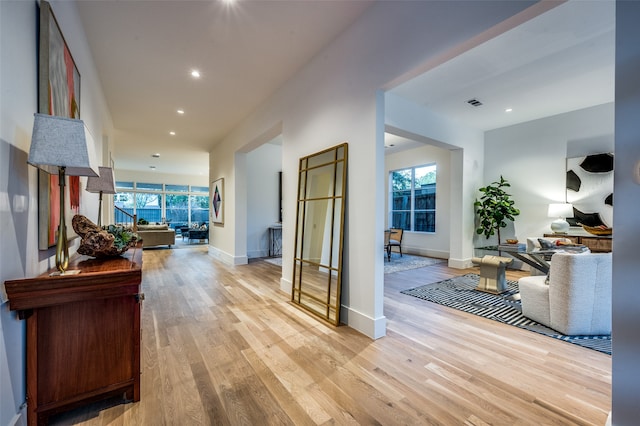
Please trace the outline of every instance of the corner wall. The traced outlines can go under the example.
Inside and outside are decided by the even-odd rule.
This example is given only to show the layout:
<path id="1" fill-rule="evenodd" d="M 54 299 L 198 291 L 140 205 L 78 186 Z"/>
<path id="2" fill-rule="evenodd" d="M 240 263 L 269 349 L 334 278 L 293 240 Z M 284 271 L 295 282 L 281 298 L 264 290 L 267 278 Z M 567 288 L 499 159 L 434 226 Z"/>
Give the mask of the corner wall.
<path id="1" fill-rule="evenodd" d="M 437 167 L 436 176 L 436 229 L 434 233 L 414 232 L 405 231 L 402 238 L 403 252 L 445 259 L 449 259 L 450 211 L 450 196 L 451 172 L 450 151 L 429 145 L 420 147 L 385 156 L 385 214 L 389 210 L 389 173 L 394 170 L 435 163 Z M 385 229 L 389 227 L 389 222 L 385 221 Z"/>
<path id="2" fill-rule="evenodd" d="M 322 51 L 210 152 L 210 172 L 212 178 L 225 177 L 226 197 L 225 225 L 213 229 L 214 256 L 231 260 L 246 257 L 246 226 L 242 221 L 246 206 L 236 193 L 243 190 L 244 164 L 236 156 L 245 146 L 278 123 L 282 123 L 284 191 L 283 234 L 283 278 L 292 276 L 293 242 L 295 233 L 296 177 L 299 158 L 346 141 L 349 142 L 348 191 L 343 282 L 343 302 L 344 322 L 374 339 L 383 336 L 387 327 L 383 311 L 383 264 L 384 192 L 363 190 L 370 187 L 384 188 L 384 133 L 385 99 L 378 91 L 394 80 L 430 60 L 442 57 L 443 52 L 453 51 L 479 34 L 526 8 L 534 2 L 498 2 L 467 2 L 463 8 L 454 2 L 376 2 L 347 30 Z M 471 257 L 471 243 L 463 244 L 463 230 L 473 229 L 472 208 L 455 212 L 451 223 L 461 224 L 449 241 L 456 241 L 454 256 L 461 259 Z M 462 189 L 456 207 L 473 198 L 466 183 L 470 177 L 480 172 L 466 152 L 464 158 L 454 155 L 456 163 L 464 172 L 454 186 Z M 283 291 L 290 284 L 283 280 Z"/>
<path id="3" fill-rule="evenodd" d="M 247 258 L 267 257 L 269 253 L 269 237 L 268 228 L 279 222 L 279 173 L 282 168 L 282 150 L 281 146 L 268 143 L 261 146 L 247 154 Z"/>

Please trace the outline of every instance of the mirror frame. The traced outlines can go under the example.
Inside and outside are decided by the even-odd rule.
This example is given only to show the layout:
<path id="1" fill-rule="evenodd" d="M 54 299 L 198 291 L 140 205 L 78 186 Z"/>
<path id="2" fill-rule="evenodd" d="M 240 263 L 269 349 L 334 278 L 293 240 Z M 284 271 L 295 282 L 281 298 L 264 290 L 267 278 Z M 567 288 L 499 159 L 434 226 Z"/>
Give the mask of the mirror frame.
<path id="1" fill-rule="evenodd" d="M 348 143 L 341 144 L 299 159 L 299 163 L 295 239 L 291 301 L 313 315 L 336 326 L 340 323 L 341 294 L 343 255 L 343 244 L 347 178 Z M 323 193 L 314 195 L 311 191 L 321 179 Z M 313 209 L 317 204 L 326 201 L 321 207 L 319 216 Z M 318 223 L 311 222 L 319 218 Z M 330 223 L 329 227 L 323 226 Z"/>

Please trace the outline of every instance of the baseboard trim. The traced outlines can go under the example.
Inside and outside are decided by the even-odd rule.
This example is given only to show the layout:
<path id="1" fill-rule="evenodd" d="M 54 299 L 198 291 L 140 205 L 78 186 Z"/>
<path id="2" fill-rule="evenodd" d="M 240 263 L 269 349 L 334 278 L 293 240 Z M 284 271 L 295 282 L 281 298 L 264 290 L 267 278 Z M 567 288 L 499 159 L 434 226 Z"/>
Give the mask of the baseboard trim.
<path id="1" fill-rule="evenodd" d="M 248 264 L 248 256 L 234 256 L 219 249 L 210 245 L 208 249 L 208 254 L 218 260 L 228 265 L 236 266 L 237 265 L 244 265 Z"/>
<path id="2" fill-rule="evenodd" d="M 348 326 L 373 339 L 377 339 L 386 336 L 386 317 L 382 316 L 377 318 L 373 318 L 344 305 L 341 308 L 341 322 Z"/>
<path id="3" fill-rule="evenodd" d="M 473 267 L 474 265 L 471 260 L 471 258 L 463 259 L 454 259 L 450 258 L 448 261 L 448 267 L 456 269 L 465 269 Z"/>
<path id="4" fill-rule="evenodd" d="M 291 294 L 293 286 L 291 280 L 286 279 L 283 277 L 281 277 L 280 282 L 280 290 L 287 294 Z"/>
<path id="5" fill-rule="evenodd" d="M 403 253 L 435 258 L 444 259 L 449 259 L 449 252 L 447 251 L 426 249 L 419 247 L 413 247 L 409 246 L 403 248 Z"/>
<path id="6" fill-rule="evenodd" d="M 7 425 L 8 426 L 19 426 L 26 425 L 26 423 L 23 419 L 27 416 L 25 415 L 23 418 L 23 413 L 19 412 L 11 419 Z"/>

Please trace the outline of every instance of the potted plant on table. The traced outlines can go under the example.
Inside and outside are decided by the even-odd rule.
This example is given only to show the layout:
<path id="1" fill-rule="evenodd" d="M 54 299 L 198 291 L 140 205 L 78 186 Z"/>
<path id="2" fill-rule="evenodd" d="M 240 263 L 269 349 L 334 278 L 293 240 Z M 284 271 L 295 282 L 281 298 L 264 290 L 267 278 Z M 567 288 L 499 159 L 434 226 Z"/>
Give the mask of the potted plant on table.
<path id="1" fill-rule="evenodd" d="M 520 210 L 515 207 L 510 195 L 503 189 L 510 187 L 510 183 L 500 175 L 500 181 L 493 182 L 489 185 L 478 189 L 483 194 L 481 198 L 475 200 L 474 205 L 479 222 L 476 232 L 479 235 L 484 234 L 487 239 L 497 233 L 498 240 L 498 244 L 501 244 L 500 233 L 500 229 L 507 226 L 506 220 L 514 221 L 516 216 L 520 214 Z"/>

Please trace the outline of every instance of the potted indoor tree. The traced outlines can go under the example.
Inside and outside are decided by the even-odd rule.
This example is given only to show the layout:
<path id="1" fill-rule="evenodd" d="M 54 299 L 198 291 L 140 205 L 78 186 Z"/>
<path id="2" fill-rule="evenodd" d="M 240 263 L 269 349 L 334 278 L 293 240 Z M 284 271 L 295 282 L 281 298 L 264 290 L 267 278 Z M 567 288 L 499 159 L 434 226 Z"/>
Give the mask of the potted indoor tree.
<path id="1" fill-rule="evenodd" d="M 498 240 L 498 244 L 501 244 L 500 233 L 500 229 L 507 226 L 506 220 L 514 220 L 515 216 L 520 215 L 520 210 L 515 207 L 510 195 L 503 189 L 511 186 L 501 175 L 499 181 L 493 182 L 489 185 L 478 189 L 483 194 L 481 198 L 476 200 L 474 204 L 479 221 L 476 231 L 478 235 L 484 234 L 487 239 L 497 233 Z"/>

